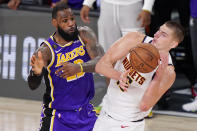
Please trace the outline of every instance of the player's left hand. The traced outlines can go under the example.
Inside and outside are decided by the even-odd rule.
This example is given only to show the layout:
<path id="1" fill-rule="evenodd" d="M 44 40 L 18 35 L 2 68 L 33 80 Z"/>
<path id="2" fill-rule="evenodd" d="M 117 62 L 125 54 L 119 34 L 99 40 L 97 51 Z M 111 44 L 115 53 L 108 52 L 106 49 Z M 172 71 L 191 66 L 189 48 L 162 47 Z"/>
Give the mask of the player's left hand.
<path id="1" fill-rule="evenodd" d="M 118 79 L 118 86 L 120 87 L 121 91 L 126 92 L 127 92 L 128 86 L 129 86 L 128 81 L 128 77 L 127 77 L 130 71 L 131 70 L 128 70 L 124 72 L 121 74 L 119 81 Z"/>
<path id="2" fill-rule="evenodd" d="M 80 14 L 81 20 L 85 23 L 90 23 L 89 15 L 90 7 L 89 7 L 85 5 L 84 4 L 80 12 Z"/>
<path id="3" fill-rule="evenodd" d="M 143 10 L 142 10 L 140 14 L 138 16 L 137 21 L 139 21 L 140 19 L 141 23 L 141 27 L 145 27 L 149 25 L 150 25 L 151 21 L 151 13 L 147 11 Z"/>
<path id="4" fill-rule="evenodd" d="M 32 72 L 33 70 L 34 74 L 38 75 L 41 75 L 43 67 L 44 67 L 45 63 L 43 59 L 43 55 L 42 55 L 41 51 L 38 51 L 38 53 L 32 56 L 30 60 L 30 64 L 32 67 Z"/>
<path id="5" fill-rule="evenodd" d="M 79 64 L 75 64 L 68 62 L 63 62 L 62 64 L 61 62 L 61 67 L 58 69 L 57 70 L 55 73 L 56 75 L 60 76 L 60 77 L 65 79 L 66 78 L 70 76 L 72 76 L 80 72 L 81 72 L 81 68 Z"/>

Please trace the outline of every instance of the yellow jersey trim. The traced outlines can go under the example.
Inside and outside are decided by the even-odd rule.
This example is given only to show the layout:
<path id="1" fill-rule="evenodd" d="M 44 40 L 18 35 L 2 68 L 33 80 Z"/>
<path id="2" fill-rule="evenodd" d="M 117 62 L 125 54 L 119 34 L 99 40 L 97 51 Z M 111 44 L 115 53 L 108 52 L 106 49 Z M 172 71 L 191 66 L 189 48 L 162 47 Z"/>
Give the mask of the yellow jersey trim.
<path id="1" fill-rule="evenodd" d="M 78 38 L 82 44 L 84 47 L 85 45 L 80 36 L 78 36 Z"/>
<path id="2" fill-rule="evenodd" d="M 63 46 L 55 42 L 57 44 L 61 47 L 64 47 L 69 46 L 73 44 L 73 41 L 70 42 L 64 45 Z M 51 35 L 50 38 L 54 41 L 53 35 Z"/>
<path id="3" fill-rule="evenodd" d="M 51 76 L 50 75 L 51 71 L 50 68 L 53 64 L 55 59 L 55 55 L 53 50 L 51 46 L 48 41 L 45 41 L 46 45 L 47 44 L 51 51 L 52 55 L 52 59 L 50 63 L 47 67 L 48 73 L 48 77 L 50 82 L 51 90 L 51 96 L 52 100 L 49 104 L 49 108 L 52 108 L 52 103 L 54 100 L 53 94 L 54 90 L 54 88 Z"/>
<path id="4" fill-rule="evenodd" d="M 55 115 L 56 110 L 53 110 L 51 120 L 50 131 L 54 131 L 53 130 L 54 123 Z"/>

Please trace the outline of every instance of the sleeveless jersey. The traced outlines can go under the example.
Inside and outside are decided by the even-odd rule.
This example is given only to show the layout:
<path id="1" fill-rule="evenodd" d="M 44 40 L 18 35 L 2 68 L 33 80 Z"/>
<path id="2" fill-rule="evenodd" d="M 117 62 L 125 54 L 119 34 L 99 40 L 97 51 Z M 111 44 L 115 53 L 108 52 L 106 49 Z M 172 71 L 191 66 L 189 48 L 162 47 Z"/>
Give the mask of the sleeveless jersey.
<path id="1" fill-rule="evenodd" d="M 127 92 L 122 92 L 118 86 L 116 80 L 112 79 L 110 81 L 105 99 L 103 101 L 103 108 L 106 113 L 112 117 L 117 120 L 128 121 L 135 121 L 143 118 L 147 115 L 149 111 L 147 112 L 141 112 L 139 106 L 139 104 L 149 84 L 150 83 L 157 68 L 151 72 L 149 73 L 141 73 L 133 69 L 129 61 L 129 53 L 126 57 L 120 60 L 116 63 L 114 68 L 119 71 L 123 72 L 126 70 L 130 70 L 130 71 L 129 75 L 131 79 L 131 83 L 130 84 Z M 152 38 L 147 36 L 143 39 L 143 43 L 150 43 L 152 42 Z M 172 62 L 170 58 L 170 63 Z"/>
<path id="2" fill-rule="evenodd" d="M 45 81 L 47 88 L 46 87 L 46 92 L 44 96 L 44 101 L 45 107 L 54 108 L 52 109 L 69 110 L 73 110 L 78 109 L 82 106 L 88 103 L 93 98 L 94 94 L 94 86 L 93 77 L 92 73 L 88 73 L 82 72 L 78 73 L 75 75 L 68 77 L 65 79 L 61 78 L 55 74 L 56 70 L 61 67 L 60 63 L 63 62 L 68 62 L 76 64 L 79 63 L 83 63 L 89 61 L 90 59 L 84 44 L 80 38 L 80 37 L 72 42 L 68 43 L 63 46 L 61 46 L 55 42 L 54 43 L 53 36 L 49 36 L 51 37 L 46 41 L 44 42 L 47 44 L 51 51 L 52 57 L 51 63 L 48 65 L 47 69 L 48 73 L 45 77 Z"/>

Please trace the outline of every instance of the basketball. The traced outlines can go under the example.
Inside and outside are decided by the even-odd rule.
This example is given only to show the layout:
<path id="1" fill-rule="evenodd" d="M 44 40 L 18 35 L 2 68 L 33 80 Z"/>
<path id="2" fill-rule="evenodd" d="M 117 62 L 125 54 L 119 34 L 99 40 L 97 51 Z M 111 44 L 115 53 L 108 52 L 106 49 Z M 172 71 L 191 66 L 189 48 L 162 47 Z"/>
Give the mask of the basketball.
<path id="1" fill-rule="evenodd" d="M 148 73 L 153 71 L 158 65 L 158 60 L 160 59 L 160 55 L 156 47 L 153 45 L 149 43 L 142 43 L 144 44 L 139 44 L 137 47 L 133 48 L 130 52 L 130 63 L 133 68 L 137 71 L 143 73 Z"/>

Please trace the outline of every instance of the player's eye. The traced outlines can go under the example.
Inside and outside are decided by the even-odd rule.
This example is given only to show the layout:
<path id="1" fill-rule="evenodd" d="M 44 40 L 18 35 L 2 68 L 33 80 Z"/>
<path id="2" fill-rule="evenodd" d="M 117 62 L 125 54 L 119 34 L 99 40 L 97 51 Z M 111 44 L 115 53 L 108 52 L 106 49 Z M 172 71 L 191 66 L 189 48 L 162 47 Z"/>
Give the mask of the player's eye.
<path id="1" fill-rule="evenodd" d="M 162 36 L 167 37 L 167 34 L 163 32 L 162 33 L 161 32 Z"/>

